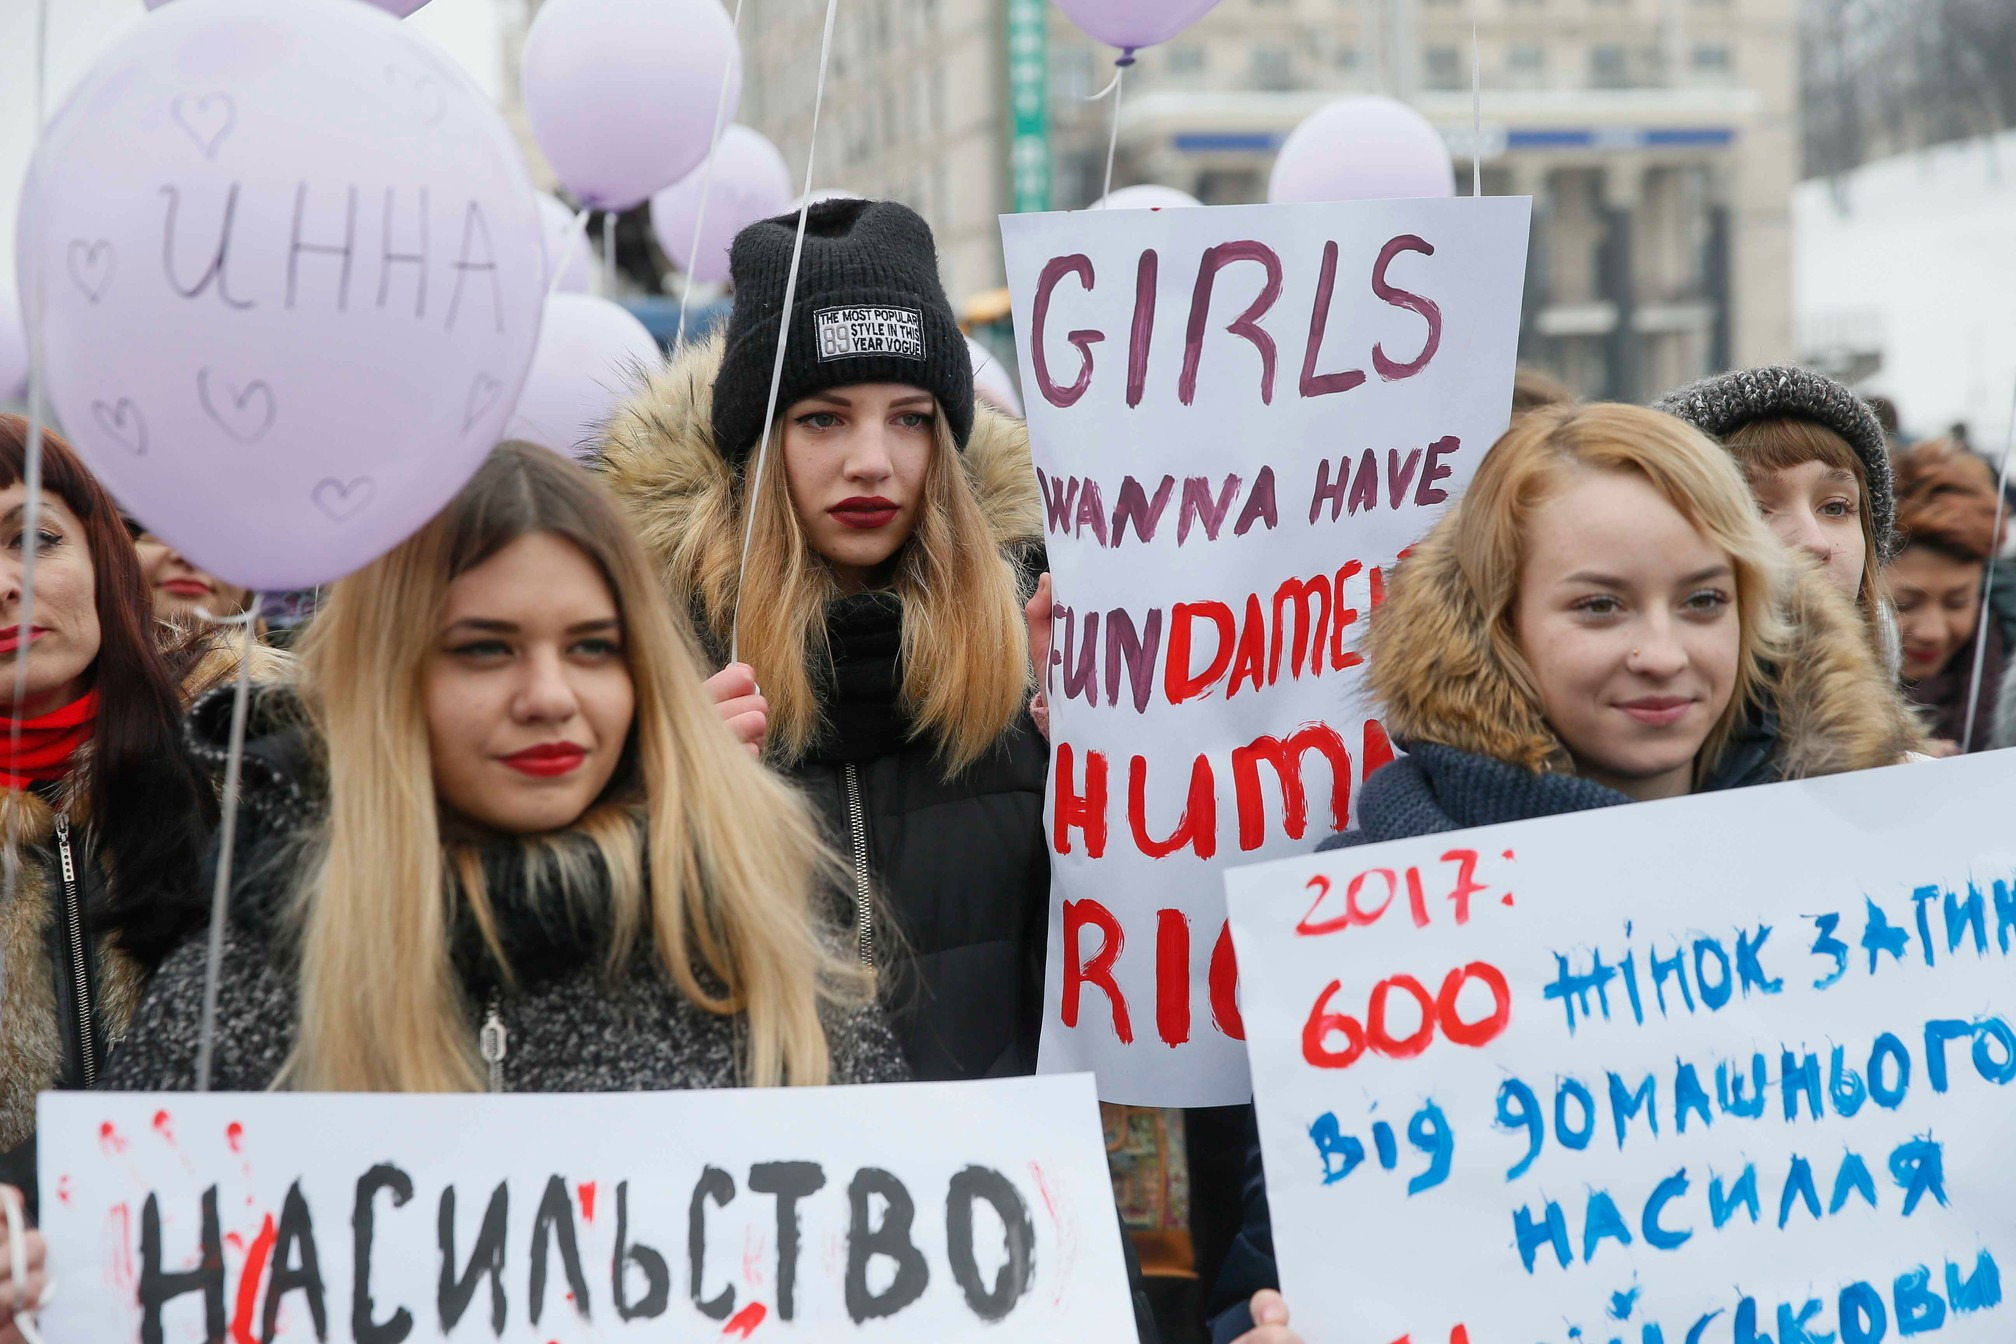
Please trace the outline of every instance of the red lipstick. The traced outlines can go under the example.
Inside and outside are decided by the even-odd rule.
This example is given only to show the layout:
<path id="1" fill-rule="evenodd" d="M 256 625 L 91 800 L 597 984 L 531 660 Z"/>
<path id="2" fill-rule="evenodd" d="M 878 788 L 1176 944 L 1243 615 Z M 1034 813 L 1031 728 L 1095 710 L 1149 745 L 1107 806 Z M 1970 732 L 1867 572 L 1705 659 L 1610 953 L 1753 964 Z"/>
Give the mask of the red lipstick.
<path id="1" fill-rule="evenodd" d="M 854 497 L 842 501 L 828 509 L 829 515 L 846 526 L 861 530 L 874 530 L 887 525 L 896 518 L 900 510 L 895 503 L 881 497 Z"/>
<path id="2" fill-rule="evenodd" d="M 587 749 L 577 744 L 566 741 L 532 746 L 502 758 L 503 763 L 527 775 L 544 778 L 559 777 L 578 769 L 585 759 Z"/>
<path id="3" fill-rule="evenodd" d="M 166 580 L 159 585 L 164 591 L 178 597 L 189 598 L 200 598 L 210 595 L 212 590 L 210 585 L 200 580 L 185 578 Z"/>
<path id="4" fill-rule="evenodd" d="M 20 633 L 20 626 L 0 628 L 0 655 L 10 654 L 16 651 L 23 643 Z M 26 642 L 31 644 L 48 632 L 46 628 L 37 626 L 31 628 Z"/>

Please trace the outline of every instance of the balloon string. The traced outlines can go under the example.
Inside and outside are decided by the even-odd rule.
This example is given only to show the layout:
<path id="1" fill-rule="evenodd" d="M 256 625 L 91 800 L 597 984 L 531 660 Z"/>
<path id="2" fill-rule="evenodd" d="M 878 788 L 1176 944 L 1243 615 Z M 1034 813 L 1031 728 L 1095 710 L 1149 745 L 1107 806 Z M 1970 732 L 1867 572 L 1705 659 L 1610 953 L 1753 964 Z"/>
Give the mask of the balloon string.
<path id="1" fill-rule="evenodd" d="M 616 231 L 616 215 L 614 211 L 604 211 L 603 224 L 605 298 L 613 300 L 616 294 L 617 276 L 615 237 Z"/>
<path id="2" fill-rule="evenodd" d="M 793 249 L 782 306 L 778 318 L 779 329 L 762 432 L 756 444 L 750 484 L 744 499 L 744 527 L 736 591 L 736 607 L 731 628 L 730 662 L 740 661 L 739 635 L 741 598 L 753 531 L 784 368 L 787 342 L 800 270 L 816 156 L 816 143 L 839 0 L 827 0 L 810 136 L 808 142 L 804 189 L 800 202 Z"/>
<path id="3" fill-rule="evenodd" d="M 549 280 L 548 298 L 558 293 L 567 267 L 567 257 L 584 238 L 590 211 L 584 208 L 575 215 L 562 235 L 555 252 L 553 272 Z"/>
<path id="4" fill-rule="evenodd" d="M 1975 640 L 1975 650 L 1961 744 L 1962 755 L 1972 750 L 1974 725 L 1984 674 L 1987 627 L 1992 615 L 1990 603 L 1994 586 L 1996 566 L 1992 561 L 1987 567 Z M 2000 464 L 1993 538 L 2000 552 L 2012 456 L 2012 449 L 2016 449 L 2016 398 L 2012 398 L 2011 421 Z"/>
<path id="5" fill-rule="evenodd" d="M 261 595 L 253 592 L 245 612 L 239 617 L 215 618 L 203 613 L 205 618 L 222 625 L 243 624 L 244 630 L 232 711 L 227 758 L 220 803 L 217 864 L 214 882 L 205 969 L 203 1002 L 198 1044 L 196 1089 L 200 1092 L 210 1091 L 222 955 L 240 792 L 241 768 L 249 705 L 250 674 Z"/>
<path id="6" fill-rule="evenodd" d="M 44 269 L 40 263 L 41 249 L 36 248 L 37 263 L 28 276 L 22 299 L 26 307 L 29 364 L 28 421 L 23 470 L 23 533 L 32 540 L 38 533 L 41 502 L 41 462 L 46 408 L 46 386 L 43 352 Z M 40 0 L 36 13 L 34 77 L 35 139 L 41 140 L 45 111 L 49 0 Z M 30 642 L 23 638 L 17 645 L 9 736 L 10 750 L 18 757 L 28 678 Z M 22 600 L 17 625 L 18 630 L 32 630 L 35 607 L 34 569 L 39 547 L 31 542 L 22 549 Z M 6 833 L 4 862 L 0 862 L 0 902 L 12 906 L 19 875 L 20 858 L 13 826 Z M 4 986 L 5 966 L 0 964 L 0 986 Z"/>
<path id="7" fill-rule="evenodd" d="M 1104 209 L 1111 194 L 1124 89 L 1123 84 L 1126 65 L 1132 64 L 1132 52 L 1129 48 L 1122 59 L 1116 63 L 1115 75 L 1109 88 L 1113 99 L 1111 125 L 1108 153 L 1106 157 L 1103 192 L 1098 206 Z"/>
<path id="8" fill-rule="evenodd" d="M 1477 23 L 1473 20 L 1472 66 L 1473 84 L 1473 116 L 1472 175 L 1473 197 L 1481 197 L 1481 162 L 1483 154 L 1483 143 L 1481 129 L 1481 58 Z"/>
<path id="9" fill-rule="evenodd" d="M 731 17 L 731 40 L 721 82 L 710 149 L 702 167 L 702 179 L 691 247 L 687 257 L 687 275 L 681 289 L 675 338 L 672 349 L 676 352 L 684 343 L 689 301 L 693 283 L 693 269 L 699 255 L 718 150 L 723 132 L 729 99 L 730 82 L 739 54 L 739 24 L 743 0 L 736 0 Z"/>

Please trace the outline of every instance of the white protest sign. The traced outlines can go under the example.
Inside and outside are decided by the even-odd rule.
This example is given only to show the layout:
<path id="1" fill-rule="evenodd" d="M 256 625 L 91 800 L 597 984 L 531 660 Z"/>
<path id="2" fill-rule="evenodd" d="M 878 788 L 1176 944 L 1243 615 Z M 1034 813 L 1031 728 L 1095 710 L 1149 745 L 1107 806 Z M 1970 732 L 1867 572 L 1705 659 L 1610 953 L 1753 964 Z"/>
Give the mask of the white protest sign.
<path id="1" fill-rule="evenodd" d="M 545 1344 L 592 1340 L 881 1341 L 1132 1339 L 1135 1327 L 1090 1080 L 1084 1076 L 977 1083 L 638 1094 L 478 1096 L 44 1094 L 39 1103 L 40 1165 L 51 1271 L 63 1283 L 43 1321 L 47 1343 L 181 1340 L 354 1341 L 359 1344 L 478 1338 Z"/>
<path id="2" fill-rule="evenodd" d="M 1045 815 L 1053 875 L 1042 1069 L 1096 1071 L 1103 1100 L 1174 1107 L 1241 1102 L 1249 1094 L 1231 946 L 1223 930 L 1223 867 L 1303 849 L 1347 820 L 1353 782 L 1392 752 L 1365 701 L 1358 638 L 1392 559 L 1428 528 L 1508 422 L 1530 203 L 1524 197 L 1003 216 L 1002 229 L 1057 608 L 1045 687 L 1054 757 Z"/>
<path id="3" fill-rule="evenodd" d="M 1869 1344 L 1921 1335 L 1945 1344 L 2016 1339 L 2016 1307 L 2003 1301 L 2016 1255 L 2016 840 L 2009 823 L 2016 754 L 2005 752 L 1388 842 L 1228 874 L 1278 1265 L 1298 1330 L 1314 1344 L 1768 1344 Z"/>

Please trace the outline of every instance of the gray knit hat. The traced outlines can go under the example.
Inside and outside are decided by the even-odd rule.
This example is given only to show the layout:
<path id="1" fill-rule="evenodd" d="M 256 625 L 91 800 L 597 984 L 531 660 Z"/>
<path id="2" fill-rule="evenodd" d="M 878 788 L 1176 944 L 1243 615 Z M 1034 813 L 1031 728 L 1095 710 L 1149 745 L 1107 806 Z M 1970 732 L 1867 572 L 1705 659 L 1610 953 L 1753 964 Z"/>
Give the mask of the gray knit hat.
<path id="1" fill-rule="evenodd" d="M 1845 385 L 1813 370 L 1792 366 L 1769 366 L 1728 372 L 1683 386 L 1660 399 L 1653 408 L 1687 421 L 1721 443 L 1743 426 L 1769 417 L 1811 420 L 1840 436 L 1857 455 L 1866 481 L 1871 527 L 1881 562 L 1889 560 L 1897 551 L 1893 478 L 1886 437 L 1874 411 Z"/>

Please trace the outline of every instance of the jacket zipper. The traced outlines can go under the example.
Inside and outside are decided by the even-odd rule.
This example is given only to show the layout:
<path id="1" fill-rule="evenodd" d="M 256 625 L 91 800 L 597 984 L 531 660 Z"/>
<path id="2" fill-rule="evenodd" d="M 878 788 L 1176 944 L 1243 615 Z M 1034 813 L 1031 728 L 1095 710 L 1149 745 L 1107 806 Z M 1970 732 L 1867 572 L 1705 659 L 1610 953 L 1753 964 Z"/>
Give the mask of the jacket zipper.
<path id="1" fill-rule="evenodd" d="M 855 883 L 855 901 L 857 924 L 857 952 L 861 965 L 873 968 L 874 964 L 872 914 L 868 862 L 868 841 L 857 765 L 851 762 L 844 765 L 843 772 L 851 841 L 851 853 Z"/>
<path id="2" fill-rule="evenodd" d="M 67 813 L 56 816 L 55 831 L 61 867 L 65 914 L 70 938 L 75 986 L 74 1002 L 85 1084 L 87 1088 L 95 1087 L 97 1061 L 92 1029 L 93 1012 L 90 997 L 82 913 L 77 891 L 76 874 L 68 817 Z"/>
<path id="3" fill-rule="evenodd" d="M 508 1034 L 501 1016 L 501 996 L 494 988 L 489 995 L 486 1018 L 479 1031 L 479 1050 L 488 1067 L 488 1090 L 493 1093 L 504 1092 L 503 1065 L 508 1047 Z"/>

